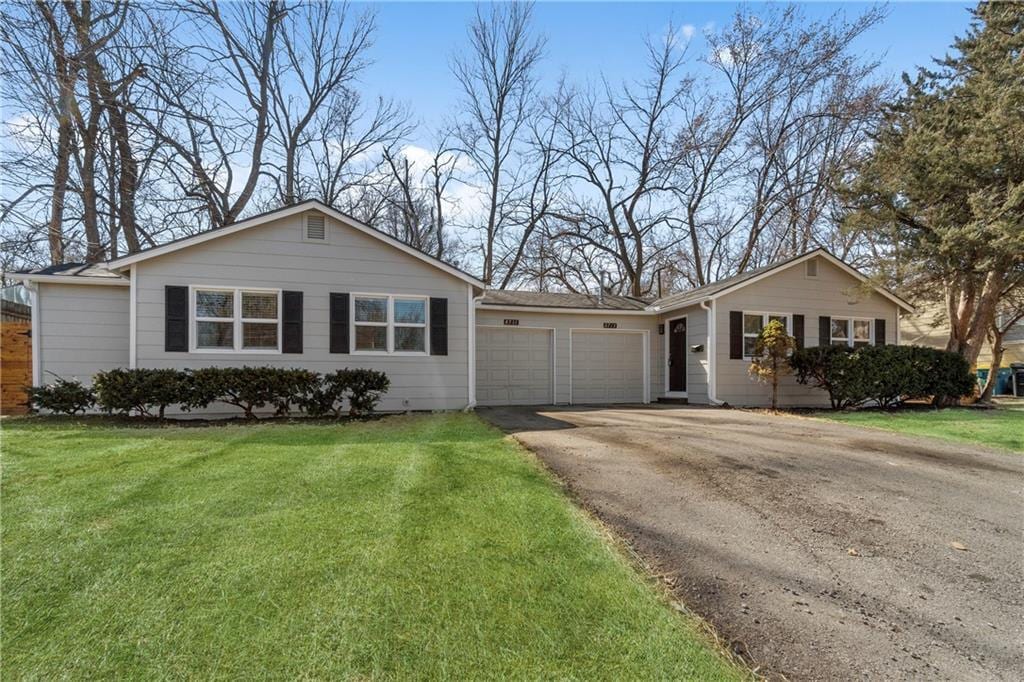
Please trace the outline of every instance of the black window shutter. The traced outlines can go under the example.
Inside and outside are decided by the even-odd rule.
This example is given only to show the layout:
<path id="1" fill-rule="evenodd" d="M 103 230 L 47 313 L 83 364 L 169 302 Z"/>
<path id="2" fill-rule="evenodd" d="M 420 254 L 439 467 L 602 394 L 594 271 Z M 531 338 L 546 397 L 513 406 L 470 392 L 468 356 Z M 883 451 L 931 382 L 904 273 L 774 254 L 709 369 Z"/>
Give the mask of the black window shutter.
<path id="1" fill-rule="evenodd" d="M 743 315 L 742 311 L 730 311 L 729 316 L 729 337 L 730 359 L 742 359 L 743 355 Z"/>
<path id="2" fill-rule="evenodd" d="M 303 353 L 303 291 L 282 291 L 282 353 Z"/>
<path id="3" fill-rule="evenodd" d="M 187 286 L 165 286 L 165 352 L 187 352 L 189 348 L 188 340 L 189 312 L 189 290 Z"/>
<path id="4" fill-rule="evenodd" d="M 874 323 L 875 345 L 885 345 L 886 341 L 886 319 L 876 319 Z"/>
<path id="5" fill-rule="evenodd" d="M 430 298 L 430 355 L 448 355 L 448 300 L 444 298 Z"/>
<path id="6" fill-rule="evenodd" d="M 828 316 L 819 316 L 819 335 L 818 346 L 827 346 L 831 344 L 831 318 Z"/>
<path id="7" fill-rule="evenodd" d="M 805 320 L 803 315 L 797 314 L 793 316 L 793 335 L 795 339 L 796 348 L 799 350 L 803 349 L 805 344 L 805 331 L 804 326 Z"/>
<path id="8" fill-rule="evenodd" d="M 349 303 L 350 297 L 348 293 L 331 293 L 329 306 L 330 330 L 329 353 L 350 353 L 349 313 Z"/>

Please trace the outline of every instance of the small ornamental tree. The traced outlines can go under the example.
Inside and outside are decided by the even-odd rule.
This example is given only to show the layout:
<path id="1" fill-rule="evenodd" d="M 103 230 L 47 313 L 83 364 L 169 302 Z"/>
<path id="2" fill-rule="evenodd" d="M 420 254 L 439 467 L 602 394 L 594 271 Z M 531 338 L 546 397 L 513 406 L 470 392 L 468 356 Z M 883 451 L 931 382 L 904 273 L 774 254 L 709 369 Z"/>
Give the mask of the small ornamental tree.
<path id="1" fill-rule="evenodd" d="M 762 329 L 757 339 L 755 347 L 755 354 L 749 369 L 750 375 L 763 383 L 771 383 L 771 406 L 773 410 L 777 409 L 778 383 L 779 377 L 790 373 L 792 369 L 788 360 L 790 356 L 796 349 L 795 339 L 787 333 L 784 325 L 778 320 L 771 320 Z"/>

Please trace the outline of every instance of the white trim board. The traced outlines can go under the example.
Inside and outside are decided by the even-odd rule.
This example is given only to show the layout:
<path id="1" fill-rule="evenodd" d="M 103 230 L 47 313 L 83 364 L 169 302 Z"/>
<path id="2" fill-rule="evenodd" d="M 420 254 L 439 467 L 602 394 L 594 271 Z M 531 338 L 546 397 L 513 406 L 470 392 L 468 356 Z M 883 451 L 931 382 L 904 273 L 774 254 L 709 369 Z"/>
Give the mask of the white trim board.
<path id="1" fill-rule="evenodd" d="M 467 318 L 468 322 L 467 335 L 468 358 L 467 391 L 467 409 L 472 409 L 476 407 L 476 333 L 475 307 L 474 292 L 472 285 L 467 285 Z"/>
<path id="2" fill-rule="evenodd" d="M 319 211 L 346 226 L 368 235 L 441 270 L 450 275 L 482 289 L 486 286 L 482 281 L 361 222 L 336 210 L 317 200 L 308 200 L 301 203 L 273 211 L 229 225 L 204 232 L 194 236 L 108 261 L 107 266 L 111 269 L 122 269 L 132 264 L 160 256 L 226 236 L 279 219 L 314 210 Z"/>
<path id="3" fill-rule="evenodd" d="M 129 313 L 129 369 L 136 369 L 137 365 L 137 274 L 136 266 L 132 265 L 130 270 Z"/>
<path id="4" fill-rule="evenodd" d="M 32 359 L 31 363 L 32 377 L 32 385 L 36 387 L 41 385 L 42 364 L 41 351 L 41 297 L 38 283 L 30 282 L 28 286 L 30 296 L 31 334 L 31 345 Z"/>

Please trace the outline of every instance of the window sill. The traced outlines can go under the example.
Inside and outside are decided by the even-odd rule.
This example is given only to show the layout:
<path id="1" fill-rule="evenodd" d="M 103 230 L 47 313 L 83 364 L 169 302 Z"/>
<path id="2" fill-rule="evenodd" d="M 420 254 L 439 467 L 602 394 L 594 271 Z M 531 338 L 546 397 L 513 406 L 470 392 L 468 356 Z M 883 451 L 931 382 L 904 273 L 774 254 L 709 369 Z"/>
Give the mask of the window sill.
<path id="1" fill-rule="evenodd" d="M 391 352 L 383 350 L 379 351 L 359 350 L 352 350 L 349 355 L 362 355 L 388 357 L 398 356 L 401 357 L 426 357 L 430 355 L 425 351 L 393 351 Z"/>
<path id="2" fill-rule="evenodd" d="M 220 349 L 212 348 L 208 349 L 198 348 L 193 348 L 189 350 L 189 354 L 235 354 L 258 355 L 279 355 L 284 353 L 279 349 L 243 349 L 239 350 L 233 349 Z"/>

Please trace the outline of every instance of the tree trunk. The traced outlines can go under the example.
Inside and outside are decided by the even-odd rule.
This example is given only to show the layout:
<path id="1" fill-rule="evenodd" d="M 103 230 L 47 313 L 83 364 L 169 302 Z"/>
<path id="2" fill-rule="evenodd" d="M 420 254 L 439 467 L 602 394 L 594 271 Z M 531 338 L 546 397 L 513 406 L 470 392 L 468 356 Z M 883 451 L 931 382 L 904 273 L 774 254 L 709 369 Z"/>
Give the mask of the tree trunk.
<path id="1" fill-rule="evenodd" d="M 50 216 L 48 227 L 48 238 L 51 264 L 60 264 L 64 262 L 63 225 L 63 218 L 69 174 L 69 170 L 72 140 L 72 134 L 70 117 L 62 112 L 58 126 L 58 134 L 57 155 L 53 178 L 53 189 Z"/>
<path id="2" fill-rule="evenodd" d="M 954 301 L 951 295 L 947 296 L 947 304 L 950 326 L 950 337 L 947 343 L 947 350 L 959 353 L 966 359 L 973 369 L 976 365 L 978 356 L 987 336 L 989 330 L 994 323 L 997 305 L 1003 288 L 1005 268 L 996 267 L 986 274 L 980 293 L 975 283 L 969 279 L 963 283 L 958 300 Z"/>
<path id="3" fill-rule="evenodd" d="M 992 398 L 1001 365 L 1004 352 L 1002 345 L 1004 333 L 995 326 L 989 331 L 988 340 L 990 344 L 992 356 L 989 372 L 979 398 L 979 402 L 990 402 Z"/>
<path id="4" fill-rule="evenodd" d="M 100 242 L 96 179 L 96 167 L 99 139 L 98 128 L 103 109 L 95 88 L 91 83 L 88 89 L 90 108 L 88 122 L 82 118 L 81 113 L 77 111 L 77 118 L 79 122 L 82 157 L 81 167 L 79 171 L 81 183 L 81 193 L 83 208 L 83 223 L 87 244 L 86 261 L 92 263 L 103 260 L 106 254 Z"/>

